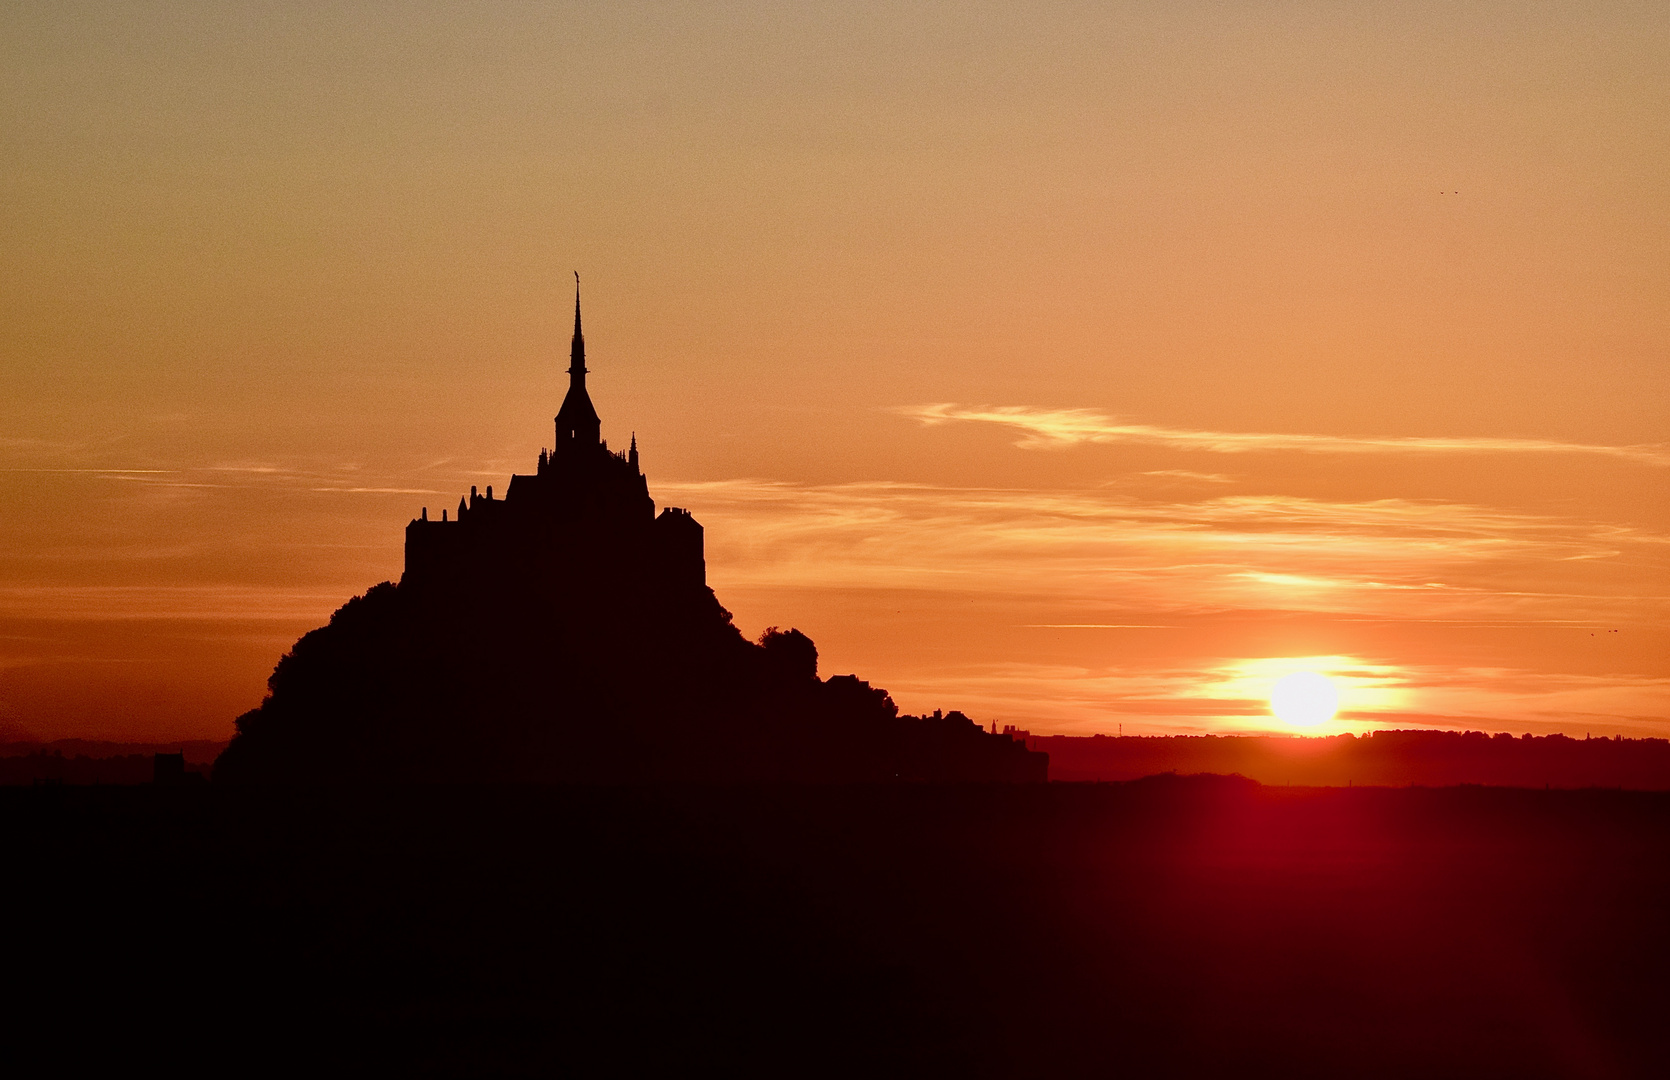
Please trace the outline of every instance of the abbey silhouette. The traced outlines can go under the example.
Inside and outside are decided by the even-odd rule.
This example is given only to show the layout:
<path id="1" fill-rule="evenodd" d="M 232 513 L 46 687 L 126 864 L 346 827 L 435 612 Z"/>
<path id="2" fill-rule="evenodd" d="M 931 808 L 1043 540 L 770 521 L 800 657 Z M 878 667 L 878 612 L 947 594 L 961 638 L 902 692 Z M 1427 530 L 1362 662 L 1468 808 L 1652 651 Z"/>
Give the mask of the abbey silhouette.
<path id="1" fill-rule="evenodd" d="M 275 667 L 264 703 L 238 719 L 236 735 L 214 769 L 222 781 L 489 780 L 642 781 L 677 780 L 1042 780 L 1048 758 L 1005 736 L 987 733 L 960 714 L 902 717 L 888 694 L 850 675 L 819 679 L 816 646 L 798 630 L 768 630 L 757 643 L 747 642 L 706 583 L 703 529 L 688 511 L 667 506 L 657 516 L 633 437 L 628 451 L 610 452 L 589 393 L 577 279 L 569 388 L 556 418 L 554 446 L 541 452 L 534 473 L 514 475 L 502 498 L 472 489 L 453 515 L 424 513 L 406 527 L 404 575 L 344 604 L 326 626 L 305 635 Z"/>

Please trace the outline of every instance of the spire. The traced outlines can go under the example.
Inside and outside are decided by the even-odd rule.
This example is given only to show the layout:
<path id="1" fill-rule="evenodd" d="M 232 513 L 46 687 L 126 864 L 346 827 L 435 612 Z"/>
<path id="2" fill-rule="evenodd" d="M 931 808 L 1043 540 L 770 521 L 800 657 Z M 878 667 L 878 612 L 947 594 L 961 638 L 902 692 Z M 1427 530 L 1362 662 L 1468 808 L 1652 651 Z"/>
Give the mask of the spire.
<path id="1" fill-rule="evenodd" d="M 585 349 L 581 323 L 580 284 L 578 272 L 574 271 L 576 284 L 574 330 L 571 346 L 571 365 L 568 372 L 578 377 L 578 381 L 583 384 L 583 378 L 586 372 L 585 361 Z"/>
<path id="2" fill-rule="evenodd" d="M 632 434 L 629 455 L 629 464 L 635 471 L 639 466 L 639 455 L 634 431 Z"/>
<path id="3" fill-rule="evenodd" d="M 586 388 L 586 374 L 584 342 L 581 325 L 579 276 L 576 270 L 575 323 L 571 352 L 570 386 L 556 420 L 557 451 L 576 443 L 587 446 L 600 445 L 600 422 Z"/>

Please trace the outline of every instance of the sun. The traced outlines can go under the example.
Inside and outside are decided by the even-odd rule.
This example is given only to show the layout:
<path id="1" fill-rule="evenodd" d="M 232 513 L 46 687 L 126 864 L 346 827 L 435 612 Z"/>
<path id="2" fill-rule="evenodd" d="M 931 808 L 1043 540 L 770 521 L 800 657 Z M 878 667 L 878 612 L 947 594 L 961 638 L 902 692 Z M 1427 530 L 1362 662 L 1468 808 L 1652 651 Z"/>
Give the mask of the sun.
<path id="1" fill-rule="evenodd" d="M 1339 707 L 1339 692 L 1336 683 L 1325 675 L 1309 671 L 1299 671 L 1286 675 L 1277 681 L 1272 688 L 1269 699 L 1272 712 L 1281 720 L 1294 727 L 1314 728 L 1333 718 Z"/>

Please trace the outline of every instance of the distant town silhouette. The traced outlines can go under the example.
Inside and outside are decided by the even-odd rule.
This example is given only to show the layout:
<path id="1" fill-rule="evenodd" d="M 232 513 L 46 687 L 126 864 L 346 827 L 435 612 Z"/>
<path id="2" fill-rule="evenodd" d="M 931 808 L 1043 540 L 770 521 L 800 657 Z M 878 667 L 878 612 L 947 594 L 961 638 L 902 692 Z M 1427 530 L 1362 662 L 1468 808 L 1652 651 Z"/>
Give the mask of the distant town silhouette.
<path id="1" fill-rule="evenodd" d="M 1333 787 L 1483 784 L 1492 786 L 1566 789 L 1596 787 L 1670 791 L 1670 741 L 1660 738 L 1572 738 L 1558 733 L 1542 736 L 1435 730 L 1382 730 L 1322 737 L 1231 735 L 1147 736 L 1022 736 L 1030 747 L 1051 754 L 1051 778 L 1066 781 L 1127 781 L 1164 773 L 1239 775 L 1270 785 Z"/>
<path id="2" fill-rule="evenodd" d="M 687 510 L 669 506 L 656 513 L 634 437 L 626 451 L 610 451 L 589 392 L 577 278 L 569 387 L 555 420 L 555 445 L 541 452 L 534 473 L 513 476 L 502 497 L 472 489 L 453 514 L 421 515 L 406 528 L 404 574 L 349 601 L 278 662 L 262 705 L 238 718 L 235 735 L 213 771 L 224 782 L 793 780 L 798 781 L 981 780 L 1042 781 L 1048 758 L 1007 734 L 984 730 L 959 712 L 903 717 L 888 693 L 850 674 L 819 678 L 817 648 L 800 630 L 770 628 L 754 643 L 746 639 L 706 582 L 703 528 Z"/>

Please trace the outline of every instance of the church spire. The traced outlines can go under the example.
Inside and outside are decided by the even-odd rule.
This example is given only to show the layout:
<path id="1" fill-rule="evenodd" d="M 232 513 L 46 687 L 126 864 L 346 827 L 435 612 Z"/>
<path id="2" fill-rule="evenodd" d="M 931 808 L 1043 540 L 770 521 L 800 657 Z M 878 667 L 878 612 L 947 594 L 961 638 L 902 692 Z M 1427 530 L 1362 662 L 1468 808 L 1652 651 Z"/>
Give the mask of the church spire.
<path id="1" fill-rule="evenodd" d="M 576 283 L 574 329 L 571 347 L 571 365 L 568 372 L 575 376 L 579 384 L 583 385 L 586 372 L 585 361 L 585 349 L 581 321 L 580 290 L 579 274 L 576 270 L 574 274 Z"/>
<path id="2" fill-rule="evenodd" d="M 575 321 L 571 351 L 570 386 L 556 420 L 557 450 L 574 445 L 592 446 L 600 444 L 600 421 L 587 391 L 584 341 L 581 327 L 579 277 L 576 270 Z"/>

